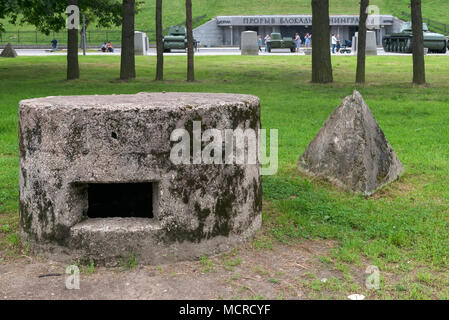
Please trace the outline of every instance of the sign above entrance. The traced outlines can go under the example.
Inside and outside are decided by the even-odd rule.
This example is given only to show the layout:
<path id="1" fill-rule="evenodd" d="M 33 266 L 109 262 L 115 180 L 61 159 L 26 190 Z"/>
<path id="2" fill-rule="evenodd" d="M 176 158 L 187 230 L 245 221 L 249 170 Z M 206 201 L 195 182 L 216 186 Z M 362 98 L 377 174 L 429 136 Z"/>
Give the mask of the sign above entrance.
<path id="1" fill-rule="evenodd" d="M 312 15 L 287 15 L 283 16 L 275 15 L 269 16 L 217 16 L 217 26 L 280 26 L 284 25 L 285 26 L 293 25 L 308 26 L 312 25 Z M 334 16 L 330 16 L 330 26 L 357 26 L 359 23 L 359 16 L 351 15 L 338 15 Z M 393 16 L 379 16 L 370 16 L 368 20 L 368 24 L 374 24 L 376 19 L 384 25 L 389 25 L 393 24 Z"/>

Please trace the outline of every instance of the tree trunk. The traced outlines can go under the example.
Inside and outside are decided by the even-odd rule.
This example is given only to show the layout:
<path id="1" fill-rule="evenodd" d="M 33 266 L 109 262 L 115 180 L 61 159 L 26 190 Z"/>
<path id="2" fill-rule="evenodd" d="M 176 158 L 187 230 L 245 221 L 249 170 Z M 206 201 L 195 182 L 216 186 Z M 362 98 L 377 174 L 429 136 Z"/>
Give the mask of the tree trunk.
<path id="1" fill-rule="evenodd" d="M 67 80 L 79 79 L 80 75 L 79 65 L 78 58 L 78 35 L 79 29 L 78 31 L 79 26 L 76 26 L 76 29 L 68 29 L 67 48 Z M 74 5 L 78 6 L 78 0 L 68 0 L 67 2 L 67 6 Z"/>
<path id="2" fill-rule="evenodd" d="M 163 50 L 164 52 L 163 43 L 163 38 L 162 31 L 163 33 L 162 16 L 162 0 L 156 0 L 156 32 L 157 54 L 157 61 L 156 80 L 160 80 L 159 81 L 163 80 L 163 69 L 164 59 Z"/>
<path id="3" fill-rule="evenodd" d="M 134 42 L 135 20 L 135 0 L 123 0 L 122 13 L 123 17 L 122 28 L 121 57 L 121 61 L 120 80 L 128 80 L 132 79 L 136 77 L 135 64 Z"/>
<path id="4" fill-rule="evenodd" d="M 366 51 L 366 39 L 367 29 L 366 24 L 368 16 L 367 9 L 369 5 L 369 0 L 360 0 L 360 15 L 358 35 L 357 54 L 357 64 L 356 79 L 356 83 L 363 84 L 365 83 L 365 79 Z"/>
<path id="5" fill-rule="evenodd" d="M 416 84 L 421 85 L 426 83 L 425 71 L 424 50 L 423 28 L 423 24 L 421 4 L 421 0 L 411 0 L 411 9 L 413 36 L 412 40 L 413 54 L 413 83 Z"/>
<path id="6" fill-rule="evenodd" d="M 186 18 L 187 40 L 187 49 L 188 53 L 187 70 L 187 81 L 193 81 L 195 80 L 194 71 L 194 53 L 193 40 L 192 17 L 192 0 L 186 0 Z"/>
<path id="7" fill-rule="evenodd" d="M 329 12 L 329 0 L 312 0 L 312 25 L 313 33 L 312 37 L 313 41 L 312 52 L 312 82 L 317 83 L 328 83 L 333 81 L 330 48 L 330 31 Z"/>

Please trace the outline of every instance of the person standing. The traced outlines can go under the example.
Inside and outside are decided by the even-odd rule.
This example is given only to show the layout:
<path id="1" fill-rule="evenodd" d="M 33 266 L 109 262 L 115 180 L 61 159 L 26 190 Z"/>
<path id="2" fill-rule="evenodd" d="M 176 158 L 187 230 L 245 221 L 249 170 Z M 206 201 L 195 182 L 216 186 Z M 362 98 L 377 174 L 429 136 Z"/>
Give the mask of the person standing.
<path id="1" fill-rule="evenodd" d="M 309 48 L 311 43 L 311 37 L 309 33 L 307 33 L 305 37 L 305 47 Z"/>
<path id="2" fill-rule="evenodd" d="M 332 53 L 335 54 L 335 50 L 337 43 L 337 39 L 334 33 L 332 35 Z"/>
<path id="3" fill-rule="evenodd" d="M 271 37 L 268 33 L 264 39 L 265 41 L 265 52 L 268 52 L 268 41 L 271 40 Z"/>
<path id="4" fill-rule="evenodd" d="M 52 47 L 52 51 L 54 51 L 54 52 L 58 50 L 58 42 L 54 37 L 52 41 L 51 40 Z"/>
<path id="5" fill-rule="evenodd" d="M 299 53 L 300 51 L 301 40 L 300 37 L 298 33 L 297 32 L 295 36 L 296 52 Z"/>
<path id="6" fill-rule="evenodd" d="M 262 52 L 262 47 L 263 43 L 262 39 L 260 35 L 258 35 L 258 40 L 259 52 Z"/>
<path id="7" fill-rule="evenodd" d="M 336 50 L 339 54 L 341 47 L 340 34 L 337 34 L 337 45 Z"/>

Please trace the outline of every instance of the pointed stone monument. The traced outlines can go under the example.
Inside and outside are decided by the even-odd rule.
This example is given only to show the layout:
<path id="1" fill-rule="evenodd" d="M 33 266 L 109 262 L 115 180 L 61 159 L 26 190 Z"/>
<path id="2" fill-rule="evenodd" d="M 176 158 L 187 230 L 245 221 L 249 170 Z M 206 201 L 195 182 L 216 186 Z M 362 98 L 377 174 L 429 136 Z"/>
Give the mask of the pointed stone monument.
<path id="1" fill-rule="evenodd" d="M 11 43 L 8 43 L 3 50 L 0 55 L 0 57 L 13 58 L 17 57 L 17 53 L 16 52 L 12 46 Z"/>
<path id="2" fill-rule="evenodd" d="M 309 145 L 306 151 L 301 157 L 297 168 L 305 174 L 312 177 L 319 177 L 328 180 L 339 187 L 355 192 L 359 192 L 370 195 L 387 184 L 397 179 L 404 173 L 404 169 L 396 154 L 386 139 L 384 134 L 378 125 L 373 115 L 359 92 L 354 91 L 353 95 L 346 97 L 341 105 L 333 112 L 315 138 Z"/>

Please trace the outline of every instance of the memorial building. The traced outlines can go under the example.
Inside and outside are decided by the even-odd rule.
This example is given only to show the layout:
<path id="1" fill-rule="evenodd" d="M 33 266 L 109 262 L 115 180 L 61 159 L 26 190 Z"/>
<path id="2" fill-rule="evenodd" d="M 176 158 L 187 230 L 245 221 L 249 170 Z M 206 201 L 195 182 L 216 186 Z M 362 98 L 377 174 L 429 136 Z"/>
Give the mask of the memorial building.
<path id="1" fill-rule="evenodd" d="M 284 37 L 293 37 L 297 33 L 304 35 L 308 33 L 312 34 L 313 40 L 312 19 L 312 15 L 273 15 L 245 16 L 219 16 L 200 26 L 194 29 L 194 36 L 196 40 L 200 41 L 200 45 L 208 47 L 227 46 L 240 46 L 241 33 L 245 31 L 255 31 L 263 38 L 268 34 L 275 32 L 280 33 Z M 340 40 L 352 40 L 352 38 L 358 30 L 359 20 L 359 15 L 330 15 L 330 30 L 329 34 L 335 33 L 340 35 Z M 399 31 L 402 21 L 391 15 L 370 15 L 368 19 L 368 25 L 376 34 L 377 44 L 381 46 L 383 37 Z"/>

